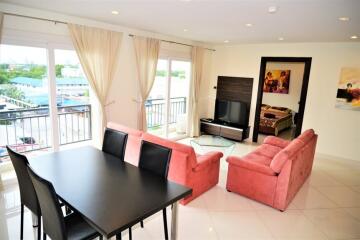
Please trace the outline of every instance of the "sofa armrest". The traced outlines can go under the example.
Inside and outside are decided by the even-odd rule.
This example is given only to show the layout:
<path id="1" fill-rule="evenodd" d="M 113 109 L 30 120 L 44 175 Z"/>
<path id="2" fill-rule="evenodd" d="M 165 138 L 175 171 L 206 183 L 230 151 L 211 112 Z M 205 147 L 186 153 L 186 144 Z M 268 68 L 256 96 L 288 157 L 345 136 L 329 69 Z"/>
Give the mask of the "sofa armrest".
<path id="1" fill-rule="evenodd" d="M 275 146 L 282 148 L 284 148 L 292 141 L 285 140 L 278 137 L 272 136 L 267 136 L 264 140 L 263 144 L 267 144 Z"/>
<path id="2" fill-rule="evenodd" d="M 230 165 L 234 165 L 243 168 L 253 171 L 261 173 L 267 175 L 269 175 L 273 176 L 278 175 L 269 167 L 255 162 L 247 161 L 243 160 L 242 158 L 233 156 L 229 156 L 226 160 L 229 164 Z"/>
<path id="3" fill-rule="evenodd" d="M 223 155 L 221 152 L 210 152 L 203 155 L 198 156 L 197 159 L 197 166 L 194 168 L 192 169 L 195 171 L 200 171 L 205 169 L 208 168 L 209 165 L 217 161 L 221 161 L 220 160 Z"/>

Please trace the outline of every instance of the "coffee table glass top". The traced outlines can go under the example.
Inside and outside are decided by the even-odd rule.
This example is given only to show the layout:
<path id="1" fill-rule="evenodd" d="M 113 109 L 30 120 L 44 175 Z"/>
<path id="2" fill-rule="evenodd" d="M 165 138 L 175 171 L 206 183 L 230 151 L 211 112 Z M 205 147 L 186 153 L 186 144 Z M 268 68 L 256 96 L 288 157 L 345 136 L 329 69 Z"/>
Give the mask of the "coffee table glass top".
<path id="1" fill-rule="evenodd" d="M 193 144 L 196 144 L 200 146 L 204 146 L 219 147 L 232 147 L 234 144 L 234 142 L 219 136 L 205 135 L 203 135 L 199 137 L 190 141 L 192 145 Z"/>

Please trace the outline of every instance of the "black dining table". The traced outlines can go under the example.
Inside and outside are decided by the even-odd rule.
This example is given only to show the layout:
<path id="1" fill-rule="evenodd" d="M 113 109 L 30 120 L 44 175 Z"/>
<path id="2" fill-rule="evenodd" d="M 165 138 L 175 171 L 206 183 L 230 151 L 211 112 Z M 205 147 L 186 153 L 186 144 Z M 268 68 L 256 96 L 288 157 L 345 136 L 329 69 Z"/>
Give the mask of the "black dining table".
<path id="1" fill-rule="evenodd" d="M 30 164 L 35 172 L 52 183 L 60 199 L 73 210 L 81 214 L 85 220 L 106 238 L 110 238 L 114 236 L 120 236 L 121 232 L 170 205 L 172 205 L 171 239 L 177 239 L 177 230 L 178 206 L 177 202 L 192 193 L 191 189 L 165 179 L 148 171 L 142 169 L 125 162 L 96 148 L 89 146 L 82 147 L 51 153 L 29 159 Z"/>

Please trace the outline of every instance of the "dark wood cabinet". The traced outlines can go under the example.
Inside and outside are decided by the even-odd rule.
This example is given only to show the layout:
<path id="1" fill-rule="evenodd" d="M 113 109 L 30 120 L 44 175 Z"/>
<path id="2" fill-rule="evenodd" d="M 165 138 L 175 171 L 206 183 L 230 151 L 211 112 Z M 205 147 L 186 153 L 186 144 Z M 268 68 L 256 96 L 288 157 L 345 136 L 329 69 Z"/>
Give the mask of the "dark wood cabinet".
<path id="1" fill-rule="evenodd" d="M 214 123 L 210 121 L 206 121 L 202 120 L 200 122 L 200 131 L 205 134 L 214 135 L 219 136 L 237 141 L 242 141 L 248 138 L 249 130 L 250 127 L 244 128 L 237 128 L 220 124 Z"/>

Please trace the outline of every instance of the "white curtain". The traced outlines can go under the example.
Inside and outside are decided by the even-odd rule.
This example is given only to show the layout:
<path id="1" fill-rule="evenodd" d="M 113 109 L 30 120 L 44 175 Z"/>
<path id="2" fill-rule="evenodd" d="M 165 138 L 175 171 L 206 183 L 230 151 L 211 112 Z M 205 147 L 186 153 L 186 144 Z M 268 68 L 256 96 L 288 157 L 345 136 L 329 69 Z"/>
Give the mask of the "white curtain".
<path id="1" fill-rule="evenodd" d="M 107 121 L 106 114 L 107 98 L 108 92 L 118 67 L 119 54 L 122 38 L 122 33 L 101 29 L 73 24 L 68 24 L 68 28 L 70 33 L 71 38 L 80 62 L 88 81 L 100 104 L 100 112 L 101 122 L 98 134 L 97 136 L 99 143 L 102 141 L 103 133 Z"/>
<path id="2" fill-rule="evenodd" d="M 201 85 L 204 75 L 204 69 L 205 53 L 205 49 L 201 47 L 193 47 L 192 50 L 192 72 L 191 87 L 190 89 L 191 93 L 190 98 L 191 96 L 191 114 L 190 135 L 191 137 L 198 136 L 199 136 L 199 124 L 200 126 L 199 119 L 199 104 Z"/>
<path id="3" fill-rule="evenodd" d="M 2 34 L 3 24 L 4 14 L 1 12 L 0 13 L 0 43 L 1 41 Z"/>
<path id="4" fill-rule="evenodd" d="M 147 124 L 146 115 L 145 102 L 149 95 L 153 85 L 155 78 L 158 59 L 159 55 L 160 45 L 160 40 L 134 36 L 133 40 L 135 49 L 137 69 L 138 73 L 139 91 L 140 99 L 138 102 L 138 129 L 143 131 L 147 131 Z"/>

